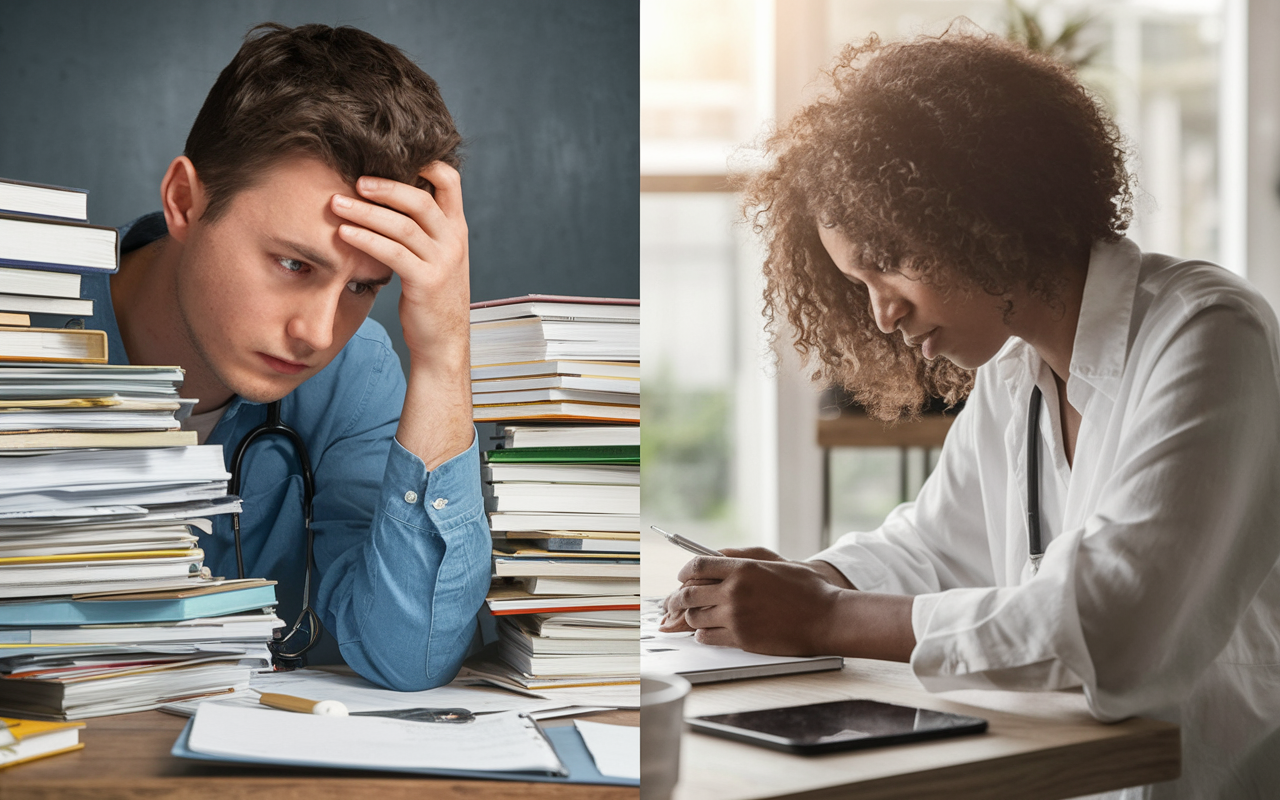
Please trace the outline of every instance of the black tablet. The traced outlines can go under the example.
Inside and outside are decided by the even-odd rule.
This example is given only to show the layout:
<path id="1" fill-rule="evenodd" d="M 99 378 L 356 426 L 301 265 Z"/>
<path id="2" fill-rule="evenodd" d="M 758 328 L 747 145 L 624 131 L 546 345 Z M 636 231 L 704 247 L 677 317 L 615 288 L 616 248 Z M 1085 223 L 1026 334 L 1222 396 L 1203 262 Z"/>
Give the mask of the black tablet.
<path id="1" fill-rule="evenodd" d="M 865 748 L 983 732 L 987 730 L 987 721 L 979 718 L 864 700 L 843 700 L 806 705 L 697 717 L 687 721 L 692 728 L 701 732 L 794 753 L 811 754 Z"/>

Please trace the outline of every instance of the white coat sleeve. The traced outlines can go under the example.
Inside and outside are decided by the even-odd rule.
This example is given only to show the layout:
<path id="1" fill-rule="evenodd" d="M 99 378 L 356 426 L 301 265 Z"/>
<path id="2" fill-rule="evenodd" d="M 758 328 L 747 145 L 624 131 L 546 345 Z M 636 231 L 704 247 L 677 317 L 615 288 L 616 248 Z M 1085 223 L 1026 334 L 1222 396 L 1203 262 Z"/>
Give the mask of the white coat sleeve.
<path id="1" fill-rule="evenodd" d="M 914 502 L 904 503 L 892 511 L 881 526 L 873 531 L 847 533 L 829 548 L 814 555 L 810 560 L 822 560 L 839 569 L 858 590 L 897 594 L 916 595 L 965 586 L 990 585 L 994 583 L 992 560 L 988 545 L 986 514 L 980 501 L 979 481 L 993 478 L 978 474 L 976 448 L 979 431 L 988 427 L 983 417 L 991 415 L 983 400 L 991 388 L 980 378 L 965 407 L 958 415 L 946 437 L 939 461 Z"/>
<path id="2" fill-rule="evenodd" d="M 935 691 L 967 688 L 1052 689 L 1079 678 L 1095 718 L 1115 720 L 1179 702 L 1223 647 L 1280 554 L 1280 398 L 1272 322 L 1240 304 L 1195 309 L 1160 347 L 1151 347 L 1136 368 L 1118 459 L 1093 513 L 1080 528 L 1061 532 L 1048 546 L 1038 575 L 1016 587 L 959 589 L 916 599 L 913 623 L 918 642 L 910 661 L 924 686 Z"/>

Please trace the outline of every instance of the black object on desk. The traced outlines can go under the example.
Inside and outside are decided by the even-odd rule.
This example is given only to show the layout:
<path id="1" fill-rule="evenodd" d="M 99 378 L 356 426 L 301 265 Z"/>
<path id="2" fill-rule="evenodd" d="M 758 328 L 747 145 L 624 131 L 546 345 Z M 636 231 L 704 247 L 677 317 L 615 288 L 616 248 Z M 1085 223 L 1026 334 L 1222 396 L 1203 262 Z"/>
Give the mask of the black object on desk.
<path id="1" fill-rule="evenodd" d="M 985 732 L 988 721 L 979 718 L 896 705 L 869 700 L 842 700 L 814 704 L 696 717 L 688 720 L 689 726 L 700 732 L 797 754 L 815 754 L 874 747 Z"/>

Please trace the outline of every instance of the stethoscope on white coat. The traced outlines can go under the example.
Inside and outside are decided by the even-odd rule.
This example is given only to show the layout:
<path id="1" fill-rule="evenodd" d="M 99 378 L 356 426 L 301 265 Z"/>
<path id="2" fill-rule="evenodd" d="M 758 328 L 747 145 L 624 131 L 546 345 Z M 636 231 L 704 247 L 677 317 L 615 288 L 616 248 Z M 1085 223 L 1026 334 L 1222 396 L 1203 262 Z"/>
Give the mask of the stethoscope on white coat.
<path id="1" fill-rule="evenodd" d="M 300 465 L 303 484 L 303 506 L 307 545 L 304 577 L 302 610 L 288 631 L 270 645 L 276 667 L 280 669 L 292 669 L 301 665 L 302 656 L 317 643 L 322 629 L 321 622 L 310 604 L 310 587 L 312 568 L 314 535 L 312 528 L 312 512 L 314 493 L 314 481 L 307 449 L 301 437 L 296 431 L 281 421 L 280 400 L 268 403 L 266 420 L 246 434 L 234 451 L 231 462 L 231 479 L 228 490 L 231 495 L 238 495 L 242 477 L 241 464 L 248 446 L 257 440 L 272 435 L 282 436 L 293 444 Z M 242 579 L 246 576 L 242 552 L 239 513 L 232 516 L 238 577 Z M 301 647 L 293 650 L 287 649 L 289 641 L 305 629 L 307 640 Z"/>
<path id="2" fill-rule="evenodd" d="M 1038 442 L 1039 436 L 1039 418 L 1042 395 L 1041 389 L 1037 385 L 1032 391 L 1028 415 L 1026 471 L 1027 477 L 1027 497 L 1028 549 L 1033 575 L 1037 573 L 1044 551 L 1041 539 L 1040 523 Z"/>

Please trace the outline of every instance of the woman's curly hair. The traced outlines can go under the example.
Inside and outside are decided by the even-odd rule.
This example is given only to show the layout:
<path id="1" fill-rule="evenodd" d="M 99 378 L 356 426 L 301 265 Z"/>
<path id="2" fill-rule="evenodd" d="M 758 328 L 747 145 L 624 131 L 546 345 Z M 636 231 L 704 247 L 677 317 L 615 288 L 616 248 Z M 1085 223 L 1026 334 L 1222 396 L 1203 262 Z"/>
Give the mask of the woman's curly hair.
<path id="1" fill-rule="evenodd" d="M 998 298 L 1019 287 L 1051 302 L 1061 286 L 1064 262 L 1083 263 L 1094 241 L 1119 239 L 1131 219 L 1132 194 L 1120 133 L 1068 67 L 990 34 L 950 33 L 884 45 L 874 34 L 859 46 L 847 45 L 830 71 L 831 90 L 763 141 L 767 166 L 736 178 L 744 215 L 765 242 L 765 314 L 771 334 L 778 336 L 778 316 L 785 316 L 795 331 L 795 345 L 808 363 L 817 363 L 813 378 L 841 385 L 874 416 L 886 420 L 915 415 L 931 396 L 955 404 L 971 390 L 974 375 L 943 358 L 928 361 L 899 337 L 877 329 L 865 286 L 851 282 L 833 265 L 818 236 L 819 221 L 849 237 L 863 266 L 887 271 L 908 266 L 944 291 L 985 292 Z"/>

